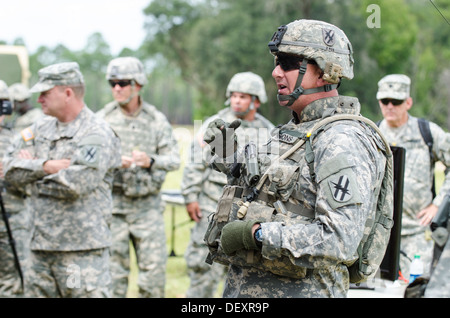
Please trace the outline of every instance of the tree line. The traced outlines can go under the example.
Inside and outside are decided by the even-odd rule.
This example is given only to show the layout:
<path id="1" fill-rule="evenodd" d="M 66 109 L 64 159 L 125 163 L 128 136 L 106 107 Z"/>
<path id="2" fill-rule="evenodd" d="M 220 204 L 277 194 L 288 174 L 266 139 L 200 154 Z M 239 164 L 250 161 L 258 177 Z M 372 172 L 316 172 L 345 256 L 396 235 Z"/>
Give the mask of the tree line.
<path id="1" fill-rule="evenodd" d="M 448 84 L 450 75 L 450 2 L 445 0 L 241 0 L 152 0 L 144 10 L 146 36 L 137 52 L 124 47 L 119 56 L 134 55 L 144 62 L 149 73 L 149 82 L 143 91 L 143 97 L 165 113 L 173 124 L 191 124 L 194 119 L 203 119 L 224 107 L 225 91 L 230 78 L 237 72 L 251 71 L 262 76 L 265 82 L 269 101 L 259 110 L 276 124 L 286 122 L 291 117 L 288 109 L 281 111 L 276 100 L 276 87 L 271 75 L 273 67 L 273 58 L 269 52 L 267 44 L 277 27 L 297 19 L 315 19 L 330 22 L 344 30 L 352 44 L 354 53 L 354 77 L 352 81 L 344 80 L 339 88 L 340 94 L 359 97 L 362 107 L 362 114 L 374 120 L 382 119 L 376 98 L 377 82 L 385 75 L 395 73 L 407 74 L 412 79 L 411 94 L 415 102 L 411 112 L 414 116 L 424 117 L 437 123 L 448 131 L 450 127 L 450 91 Z M 38 69 L 49 64 L 72 59 L 79 63 L 87 84 L 86 103 L 96 111 L 111 100 L 111 93 L 105 77 L 107 63 L 113 58 L 108 44 L 98 32 L 90 35 L 84 50 L 72 52 L 62 45 L 52 48 L 43 46 L 30 54 L 31 82 L 35 83 Z M 18 38 L 15 44 L 22 44 Z"/>

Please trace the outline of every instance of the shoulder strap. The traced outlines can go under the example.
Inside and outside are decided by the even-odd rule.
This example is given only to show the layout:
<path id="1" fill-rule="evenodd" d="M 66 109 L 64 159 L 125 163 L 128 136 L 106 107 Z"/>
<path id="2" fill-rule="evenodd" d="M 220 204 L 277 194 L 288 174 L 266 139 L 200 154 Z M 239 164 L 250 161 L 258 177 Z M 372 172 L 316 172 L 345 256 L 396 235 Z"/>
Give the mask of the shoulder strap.
<path id="1" fill-rule="evenodd" d="M 433 139 L 430 128 L 430 124 L 429 121 L 423 118 L 418 118 L 418 125 L 423 139 L 427 146 L 428 146 L 430 158 L 430 162 L 432 167 L 433 175 L 432 188 L 431 190 L 433 195 L 433 199 L 436 195 L 435 184 L 434 170 L 434 166 L 435 158 L 433 152 Z"/>
<path id="2" fill-rule="evenodd" d="M 429 121 L 423 118 L 418 118 L 418 121 L 419 129 L 421 133 L 422 137 L 429 149 L 430 157 L 432 159 L 432 163 L 434 161 L 434 157 L 432 149 L 433 143 L 433 138 L 431 134 L 430 125 Z"/>
<path id="3" fill-rule="evenodd" d="M 328 117 L 322 120 L 316 124 L 313 128 L 310 133 L 307 134 L 305 160 L 307 163 L 312 177 L 314 180 L 315 176 L 313 165 L 314 159 L 314 153 L 312 149 L 311 141 L 320 130 L 319 128 L 321 128 L 330 123 L 339 120 L 354 120 L 361 121 L 367 124 L 376 131 L 382 140 L 385 146 L 386 150 L 386 157 L 391 157 L 392 153 L 388 142 L 376 124 L 367 118 L 362 116 L 347 114 L 337 115 Z"/>
<path id="4" fill-rule="evenodd" d="M 356 120 L 361 121 L 366 123 L 376 131 L 382 140 L 385 145 L 386 151 L 386 157 L 391 157 L 392 153 L 388 142 L 383 135 L 377 126 L 370 120 L 362 116 L 346 114 L 336 115 L 328 117 L 318 122 L 308 131 L 306 135 L 306 139 L 301 139 L 290 149 L 282 155 L 275 160 L 272 164 L 273 165 L 277 162 L 284 159 L 288 157 L 298 149 L 306 142 L 310 143 L 310 139 L 314 138 L 315 134 L 319 129 L 328 124 L 335 121 L 342 120 Z M 270 166 L 266 171 L 266 172 L 261 178 L 256 188 L 259 190 L 261 188 L 267 177 L 267 173 L 270 169 Z M 308 165 L 314 160 L 314 154 L 311 149 L 308 154 L 305 155 L 309 158 L 306 158 Z"/>

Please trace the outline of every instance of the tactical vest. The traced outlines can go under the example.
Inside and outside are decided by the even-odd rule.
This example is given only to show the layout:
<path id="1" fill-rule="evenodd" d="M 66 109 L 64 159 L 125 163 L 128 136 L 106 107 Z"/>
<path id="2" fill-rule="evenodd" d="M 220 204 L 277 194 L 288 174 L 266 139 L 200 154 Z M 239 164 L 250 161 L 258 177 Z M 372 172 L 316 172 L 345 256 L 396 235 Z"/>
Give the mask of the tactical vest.
<path id="1" fill-rule="evenodd" d="M 381 136 L 384 144 L 386 160 L 385 174 L 379 192 L 375 215 L 373 219 L 368 219 L 365 225 L 364 236 L 358 248 L 358 260 L 351 264 L 345 264 L 349 268 L 350 282 L 355 283 L 363 281 L 377 270 L 383 258 L 388 244 L 393 215 L 392 202 L 393 193 L 392 184 L 393 171 L 392 162 L 392 154 L 388 144 L 376 125 L 364 117 L 352 115 L 335 115 L 319 121 L 307 134 L 302 135 L 295 131 L 288 131 L 279 136 L 286 139 L 292 138 L 293 143 L 287 147 L 288 143 L 280 144 L 279 157 L 265 171 L 258 184 L 254 189 L 232 185 L 225 186 L 222 196 L 218 203 L 216 212 L 212 216 L 205 237 L 205 241 L 211 251 L 206 262 L 211 263 L 213 261 L 224 264 L 234 264 L 240 266 L 251 266 L 263 271 L 268 271 L 278 275 L 299 279 L 305 277 L 307 269 L 294 264 L 293 256 L 288 252 L 275 259 L 268 259 L 262 256 L 261 252 L 256 250 L 239 250 L 234 255 L 228 256 L 222 250 L 220 243 L 221 230 L 227 223 L 237 220 L 257 220 L 261 222 L 281 222 L 287 225 L 302 223 L 311 223 L 315 217 L 314 207 L 308 207 L 303 204 L 302 194 L 296 191 L 295 185 L 298 181 L 300 173 L 299 168 L 305 164 L 309 165 L 311 178 L 315 178 L 313 167 L 314 155 L 312 148 L 312 140 L 323 130 L 329 128 L 332 122 L 343 120 L 361 121 L 366 123 Z M 299 155 L 297 150 L 304 146 L 304 155 Z"/>

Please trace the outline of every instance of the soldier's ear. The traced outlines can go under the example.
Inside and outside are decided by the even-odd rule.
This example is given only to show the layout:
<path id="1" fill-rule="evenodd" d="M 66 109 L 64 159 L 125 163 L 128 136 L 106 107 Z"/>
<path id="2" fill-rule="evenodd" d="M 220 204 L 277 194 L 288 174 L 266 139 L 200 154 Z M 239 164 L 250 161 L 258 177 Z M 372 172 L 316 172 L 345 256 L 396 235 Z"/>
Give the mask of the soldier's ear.
<path id="1" fill-rule="evenodd" d="M 408 97 L 405 102 L 406 102 L 406 106 L 407 110 L 410 110 L 413 104 L 413 99 L 410 97 Z"/>

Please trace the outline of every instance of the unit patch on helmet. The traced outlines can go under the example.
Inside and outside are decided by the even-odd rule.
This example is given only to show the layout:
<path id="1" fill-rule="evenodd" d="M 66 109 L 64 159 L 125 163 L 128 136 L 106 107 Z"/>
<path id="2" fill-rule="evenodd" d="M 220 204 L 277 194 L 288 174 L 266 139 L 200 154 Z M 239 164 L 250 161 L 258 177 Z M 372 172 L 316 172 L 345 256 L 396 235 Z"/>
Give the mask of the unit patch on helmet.
<path id="1" fill-rule="evenodd" d="M 327 29 L 323 28 L 322 30 L 323 40 L 325 44 L 329 46 L 333 46 L 335 43 L 335 34 L 334 30 L 330 29 Z"/>
<path id="2" fill-rule="evenodd" d="M 112 66 L 110 72 L 111 76 L 117 76 L 119 75 L 119 71 L 118 66 Z"/>

